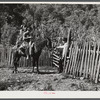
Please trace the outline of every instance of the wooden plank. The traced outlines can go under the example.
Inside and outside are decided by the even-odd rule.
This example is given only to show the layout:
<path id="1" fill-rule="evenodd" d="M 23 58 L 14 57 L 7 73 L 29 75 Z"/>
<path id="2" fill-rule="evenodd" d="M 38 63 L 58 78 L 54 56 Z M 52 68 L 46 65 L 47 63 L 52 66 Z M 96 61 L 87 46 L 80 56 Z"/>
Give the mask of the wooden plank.
<path id="1" fill-rule="evenodd" d="M 55 57 L 53 57 L 53 59 L 59 61 L 60 59 L 59 57 L 59 59 Z"/>
<path id="2" fill-rule="evenodd" d="M 21 57 L 21 67 L 25 66 L 24 65 L 23 61 L 23 57 Z"/>
<path id="3" fill-rule="evenodd" d="M 10 63 L 9 58 L 9 49 L 11 48 L 8 48 L 7 51 L 7 63 L 8 67 L 10 64 L 9 61 Z"/>
<path id="4" fill-rule="evenodd" d="M 70 56 L 69 64 L 68 65 L 68 69 L 67 73 L 69 73 L 71 68 L 71 64 L 73 53 L 73 44 L 72 44 Z"/>
<path id="5" fill-rule="evenodd" d="M 73 51 L 72 58 L 70 61 L 70 65 L 69 74 L 73 73 L 72 72 L 73 66 L 72 67 L 74 56 L 74 52 L 75 52 L 73 47 Z"/>
<path id="6" fill-rule="evenodd" d="M 53 62 L 55 62 L 59 64 L 59 61 L 53 60 Z"/>
<path id="7" fill-rule="evenodd" d="M 66 68 L 65 69 L 65 73 L 67 73 L 69 66 L 70 60 L 67 60 Z M 72 42 L 69 53 L 69 58 L 71 58 L 72 51 L 72 47 L 73 43 Z"/>
<path id="8" fill-rule="evenodd" d="M 73 74 L 74 64 L 76 53 L 76 49 L 77 43 L 75 43 L 74 47 L 75 45 L 74 52 L 72 62 L 70 73 L 71 74 Z"/>
<path id="9" fill-rule="evenodd" d="M 90 57 L 90 42 L 89 44 L 89 49 L 87 62 L 86 74 L 86 78 L 88 78 L 89 71 L 89 67 Z"/>
<path id="10" fill-rule="evenodd" d="M 94 47 L 93 50 L 94 48 L 93 53 L 93 58 L 91 71 L 90 76 L 90 80 L 92 80 L 93 76 L 93 71 L 95 62 L 96 50 L 96 43 L 94 43 Z"/>
<path id="11" fill-rule="evenodd" d="M 74 48 L 73 46 L 72 50 L 72 54 L 70 58 L 70 60 L 68 72 L 70 74 L 72 70 L 72 66 L 74 54 L 75 49 Z M 74 45 L 74 44 L 73 43 L 73 45 Z"/>
<path id="12" fill-rule="evenodd" d="M 69 27 L 68 31 L 67 42 L 65 57 L 64 60 L 64 64 L 63 68 L 65 71 L 66 63 L 67 58 L 66 60 L 69 49 L 71 40 L 71 29 Z"/>
<path id="13" fill-rule="evenodd" d="M 99 55 L 99 48 L 100 46 L 98 45 L 97 53 L 96 57 L 94 70 L 93 73 L 93 79 L 95 82 L 95 78 L 97 66 Z"/>
<path id="14" fill-rule="evenodd" d="M 82 57 L 82 51 L 81 46 L 80 46 L 78 54 L 77 62 L 76 67 L 76 76 L 79 76 L 80 69 Z"/>
<path id="15" fill-rule="evenodd" d="M 84 64 L 82 63 L 84 63 L 85 51 L 85 43 L 84 46 L 82 53 L 83 51 L 82 58 L 80 70 L 80 77 L 82 74 Z"/>
<path id="16" fill-rule="evenodd" d="M 59 59 L 59 56 L 55 54 L 53 54 L 53 56 Z"/>
<path id="17" fill-rule="evenodd" d="M 14 55 L 13 54 L 9 55 L 11 56 L 11 65 L 13 65 L 13 59 Z"/>
<path id="18" fill-rule="evenodd" d="M 20 57 L 19 65 L 19 67 L 21 67 L 21 63 L 20 62 L 21 62 L 21 58 Z"/>
<path id="19" fill-rule="evenodd" d="M 21 59 L 21 64 L 22 66 L 20 67 L 24 67 L 24 57 L 21 57 L 22 61 Z"/>
<path id="20" fill-rule="evenodd" d="M 92 53 L 90 49 L 90 56 L 89 69 L 89 78 L 91 78 L 91 72 L 92 68 L 93 56 L 93 51 Z"/>
<path id="21" fill-rule="evenodd" d="M 54 62 L 53 63 L 54 65 L 59 68 L 59 65 Z"/>
<path id="22" fill-rule="evenodd" d="M 100 56 L 99 59 L 97 69 L 95 81 L 95 83 L 97 83 L 99 78 L 100 66 Z"/>
<path id="23" fill-rule="evenodd" d="M 27 67 L 26 64 L 26 57 L 23 57 L 23 61 L 24 65 L 23 67 Z"/>
<path id="24" fill-rule="evenodd" d="M 77 66 L 76 67 L 76 62 L 78 59 L 77 60 L 78 56 L 78 50 L 79 52 L 78 47 L 76 44 L 76 51 L 75 49 L 76 53 L 75 51 L 75 56 L 73 64 L 73 76 L 75 77 L 76 70 Z"/>
<path id="25" fill-rule="evenodd" d="M 88 52 L 88 42 L 86 45 L 86 51 L 85 60 L 84 67 L 84 71 L 83 76 L 86 77 L 86 72 L 87 64 Z"/>
<path id="26" fill-rule="evenodd" d="M 9 64 L 10 66 L 11 64 L 11 57 L 12 59 L 11 52 L 11 47 L 9 50 L 9 62 L 8 60 Z"/>

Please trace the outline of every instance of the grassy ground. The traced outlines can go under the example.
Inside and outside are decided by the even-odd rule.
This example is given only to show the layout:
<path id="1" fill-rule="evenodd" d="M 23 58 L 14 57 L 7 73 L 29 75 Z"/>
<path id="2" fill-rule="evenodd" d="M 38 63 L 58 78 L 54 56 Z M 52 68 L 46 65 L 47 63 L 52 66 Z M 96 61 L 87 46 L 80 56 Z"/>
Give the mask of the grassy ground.
<path id="1" fill-rule="evenodd" d="M 32 68 L 28 68 L 24 67 L 26 68 L 18 68 L 19 72 L 17 74 L 13 74 L 11 68 L 0 68 L 0 90 L 3 91 L 99 91 L 100 89 L 100 83 L 96 84 L 93 83 L 85 79 L 84 80 L 79 78 L 75 78 L 75 79 L 70 76 L 64 76 L 61 74 L 57 74 L 55 69 L 51 70 L 50 68 L 45 67 L 40 68 L 41 74 L 34 73 L 30 72 L 32 71 Z"/>

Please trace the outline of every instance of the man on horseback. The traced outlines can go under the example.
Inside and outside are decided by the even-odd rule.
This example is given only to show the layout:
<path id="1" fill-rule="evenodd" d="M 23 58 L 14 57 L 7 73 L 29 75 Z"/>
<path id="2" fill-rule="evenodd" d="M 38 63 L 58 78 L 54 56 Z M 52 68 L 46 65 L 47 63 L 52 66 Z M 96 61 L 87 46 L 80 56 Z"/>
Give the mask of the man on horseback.
<path id="1" fill-rule="evenodd" d="M 28 27 L 24 33 L 23 31 L 23 35 L 22 38 L 23 42 L 19 48 L 21 51 L 22 48 L 26 48 L 25 49 L 26 52 L 25 52 L 27 56 L 27 59 L 29 59 L 29 49 L 31 44 L 30 41 L 31 43 L 30 39 L 32 38 L 30 34 L 30 28 Z"/>

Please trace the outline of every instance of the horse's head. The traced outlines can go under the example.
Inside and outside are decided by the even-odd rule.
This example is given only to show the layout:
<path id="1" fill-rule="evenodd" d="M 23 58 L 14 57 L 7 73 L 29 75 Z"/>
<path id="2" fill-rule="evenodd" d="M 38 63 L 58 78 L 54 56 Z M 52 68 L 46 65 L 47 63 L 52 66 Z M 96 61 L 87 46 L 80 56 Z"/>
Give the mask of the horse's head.
<path id="1" fill-rule="evenodd" d="M 52 43 L 50 38 L 47 38 L 46 41 L 46 47 L 49 48 L 50 51 L 52 48 Z"/>

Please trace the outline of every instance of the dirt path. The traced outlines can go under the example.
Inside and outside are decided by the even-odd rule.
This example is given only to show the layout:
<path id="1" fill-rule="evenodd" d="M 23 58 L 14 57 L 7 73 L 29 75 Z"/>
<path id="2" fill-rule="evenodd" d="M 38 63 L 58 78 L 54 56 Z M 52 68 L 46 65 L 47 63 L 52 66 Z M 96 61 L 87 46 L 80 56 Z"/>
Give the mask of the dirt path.
<path id="1" fill-rule="evenodd" d="M 16 91 L 14 90 L 19 91 L 99 91 L 100 89 L 100 83 L 96 84 L 93 83 L 88 81 L 89 80 L 81 80 L 78 78 L 74 79 L 69 76 L 66 76 L 66 77 L 61 74 L 55 74 L 51 73 L 47 74 L 41 74 L 31 73 L 32 68 L 19 68 L 19 73 L 15 74 L 12 74 L 12 69 L 6 68 L 0 68 L 0 90 L 11 91 Z"/>

